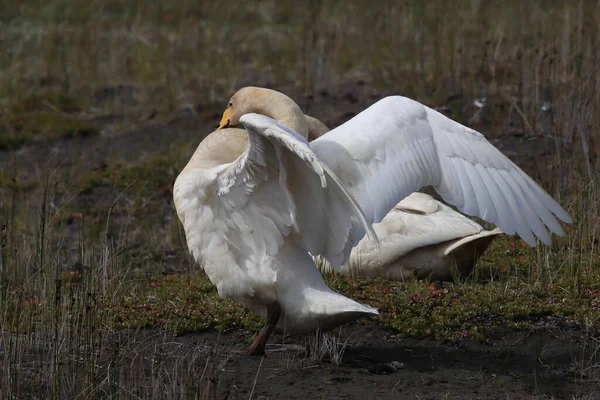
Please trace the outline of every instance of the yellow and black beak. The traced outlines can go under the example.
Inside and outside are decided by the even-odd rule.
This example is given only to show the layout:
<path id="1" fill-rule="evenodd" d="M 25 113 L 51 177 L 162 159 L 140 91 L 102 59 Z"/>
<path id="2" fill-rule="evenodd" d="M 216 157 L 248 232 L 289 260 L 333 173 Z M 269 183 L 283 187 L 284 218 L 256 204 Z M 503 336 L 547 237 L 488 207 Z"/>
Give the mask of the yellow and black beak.
<path id="1" fill-rule="evenodd" d="M 227 128 L 230 124 L 230 108 L 227 108 L 224 112 L 221 120 L 217 128 L 217 130 L 224 129 L 222 128 Z"/>

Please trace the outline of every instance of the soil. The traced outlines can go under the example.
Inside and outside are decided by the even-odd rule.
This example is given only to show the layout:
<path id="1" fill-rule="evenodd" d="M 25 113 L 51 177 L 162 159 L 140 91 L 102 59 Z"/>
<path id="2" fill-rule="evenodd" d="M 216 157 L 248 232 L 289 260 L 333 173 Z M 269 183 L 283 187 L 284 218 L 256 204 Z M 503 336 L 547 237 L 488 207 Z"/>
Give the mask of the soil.
<path id="1" fill-rule="evenodd" d="M 236 332 L 221 334 L 212 332 L 187 334 L 179 337 L 166 337 L 151 330 L 143 331 L 134 336 L 144 344 L 145 360 L 152 359 L 158 347 L 154 342 L 169 343 L 160 351 L 171 356 L 163 361 L 165 368 L 179 358 L 168 349 L 211 348 L 210 355 L 200 356 L 192 362 L 198 366 L 217 365 L 212 374 L 204 372 L 204 382 L 199 385 L 211 393 L 211 398 L 226 399 L 249 398 L 251 394 L 254 399 L 380 399 L 551 399 L 574 398 L 600 399 L 600 390 L 597 383 L 584 374 L 579 374 L 574 366 L 584 357 L 585 340 L 579 332 L 566 329 L 550 331 L 545 328 L 516 332 L 499 332 L 488 343 L 462 342 L 460 347 L 439 343 L 430 339 L 414 339 L 398 338 L 390 331 L 374 325 L 354 324 L 344 326 L 338 340 L 345 345 L 341 364 L 336 365 L 327 359 L 317 362 L 312 361 L 310 353 L 292 350 L 278 351 L 280 344 L 306 349 L 308 339 L 301 337 L 284 337 L 280 334 L 273 335 L 266 357 L 232 355 L 233 351 L 247 345 L 243 336 Z M 133 362 L 128 368 L 136 368 Z"/>
<path id="2" fill-rule="evenodd" d="M 572 371 L 573 360 L 581 357 L 581 341 L 576 332 L 513 332 L 500 335 L 491 344 L 466 343 L 460 348 L 441 344 L 429 339 L 420 340 L 396 338 L 393 334 L 375 326 L 354 326 L 346 327 L 346 336 L 351 337 L 351 344 L 345 350 L 342 364 L 338 367 L 326 364 L 317 368 L 301 368 L 281 374 L 281 358 L 268 356 L 263 362 L 255 390 L 257 397 L 300 399 L 321 397 L 335 399 L 410 398 L 428 399 L 433 398 L 519 398 L 533 396 L 563 398 L 579 393 L 593 393 L 596 388 L 593 383 L 589 386 L 584 382 L 578 382 Z M 232 367 L 253 376 L 257 373 L 260 360 L 246 358 L 233 361 Z M 395 371 L 388 366 L 395 361 L 400 368 Z M 600 399 L 600 391 L 595 394 Z"/>

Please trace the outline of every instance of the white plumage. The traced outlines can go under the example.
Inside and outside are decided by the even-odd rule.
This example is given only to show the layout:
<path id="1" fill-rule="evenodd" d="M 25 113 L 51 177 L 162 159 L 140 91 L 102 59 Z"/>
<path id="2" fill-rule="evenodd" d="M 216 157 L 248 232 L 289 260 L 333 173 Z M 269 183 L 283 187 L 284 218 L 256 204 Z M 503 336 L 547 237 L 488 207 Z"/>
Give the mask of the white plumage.
<path id="1" fill-rule="evenodd" d="M 349 262 L 341 266 L 339 272 L 346 275 L 354 275 L 402 280 L 414 277 L 421 279 L 442 280 L 451 280 L 459 276 L 465 277 L 471 274 L 479 257 L 483 254 L 495 237 L 503 233 L 500 229 L 486 230 L 480 225 L 426 194 L 416 192 L 401 200 L 380 222 L 373 225 L 378 241 L 365 237 L 352 249 Z M 331 130 L 320 121 L 307 115 L 309 130 L 308 138 L 310 142 Z M 319 256 L 314 259 L 322 272 L 332 272 L 331 266 Z"/>
<path id="2" fill-rule="evenodd" d="M 390 279 L 402 280 L 413 276 L 435 280 L 449 280 L 459 275 L 464 276 L 470 274 L 476 262 L 496 236 L 502 234 L 501 229 L 486 230 L 480 225 L 426 194 L 417 192 L 400 201 L 385 217 L 381 222 L 372 226 L 379 240 L 378 242 L 365 237 L 352 250 L 348 264 L 342 265 L 340 272 L 347 275 L 354 274 L 371 277 L 384 277 Z"/>
<path id="3" fill-rule="evenodd" d="M 501 230 L 510 235 L 517 233 L 530 245 L 536 246 L 535 236 L 548 245 L 551 240 L 546 228 L 559 235 L 565 235 L 555 216 L 566 222 L 571 222 L 570 217 L 542 188 L 491 144 L 480 133 L 468 128 L 417 102 L 400 96 L 392 96 L 379 101 L 346 123 L 310 143 L 311 147 L 322 162 L 326 163 L 360 205 L 369 222 L 379 222 L 397 202 L 423 186 L 430 185 L 448 202 L 467 214 L 479 217 L 498 226 Z"/>

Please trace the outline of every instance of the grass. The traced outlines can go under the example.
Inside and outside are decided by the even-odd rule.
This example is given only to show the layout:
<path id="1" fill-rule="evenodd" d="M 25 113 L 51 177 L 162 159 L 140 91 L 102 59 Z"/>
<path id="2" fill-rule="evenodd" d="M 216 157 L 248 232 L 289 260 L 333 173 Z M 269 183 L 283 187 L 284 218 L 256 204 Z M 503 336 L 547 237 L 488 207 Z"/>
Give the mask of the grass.
<path id="1" fill-rule="evenodd" d="M 263 322 L 231 301 L 223 301 L 187 255 L 183 235 L 173 209 L 169 188 L 196 143 L 155 146 L 141 159 L 108 160 L 101 168 L 86 162 L 45 164 L 33 157 L 24 163 L 38 163 L 32 171 L 19 163 L 20 154 L 43 143 L 57 144 L 80 136 L 100 142 L 101 118 L 117 118 L 116 134 L 125 134 L 118 124 L 136 129 L 149 122 L 140 116 L 157 115 L 156 120 L 166 121 L 183 109 L 209 118 L 239 86 L 250 84 L 290 90 L 311 113 L 331 124 L 340 119 L 318 103 L 323 97 L 360 109 L 387 93 L 407 95 L 432 106 L 444 106 L 451 117 L 485 132 L 490 139 L 523 132 L 530 138 L 553 138 L 552 165 L 540 164 L 533 158 L 529 170 L 569 211 L 576 222 L 550 247 L 528 248 L 519 239 L 504 237 L 494 242 L 471 279 L 441 284 L 415 281 L 395 282 L 326 276 L 329 285 L 348 296 L 381 309 L 381 316 L 361 323 L 383 325 L 399 337 L 429 337 L 456 344 L 472 339 L 486 344 L 504 329 L 576 329 L 584 332 L 586 345 L 572 366 L 580 381 L 599 381 L 597 341 L 600 317 L 599 192 L 596 179 L 600 146 L 600 80 L 597 75 L 600 9 L 589 2 L 508 2 L 452 1 L 427 4 L 409 0 L 374 8 L 367 2 L 315 1 L 301 7 L 288 2 L 265 1 L 231 7 L 229 1 L 154 3 L 139 0 L 98 2 L 52 0 L 43 4 L 32 1 L 10 4 L 0 10 L 0 41 L 11 44 L 0 60 L 0 397 L 73 398 L 109 397 L 174 398 L 203 392 L 216 398 L 220 366 L 218 345 L 193 345 L 170 335 L 205 330 L 242 330 L 249 341 Z M 335 359 L 341 357 L 343 350 L 326 340 Z M 484 109 L 473 108 L 474 99 L 487 99 Z"/>
<path id="2" fill-rule="evenodd" d="M 579 140 L 578 135 L 592 136 L 598 126 L 597 116 L 590 112 L 597 104 L 598 83 L 591 71 L 598 65 L 596 23 L 599 17 L 597 7 L 583 1 L 549 6 L 543 1 L 500 3 L 450 1 L 425 6 L 413 1 L 398 2 L 379 9 L 365 2 L 355 2 L 351 5 L 338 1 L 314 2 L 308 7 L 282 2 L 232 7 L 225 1 L 154 6 L 143 1 L 69 2 L 55 0 L 41 7 L 25 1 L 3 9 L 3 40 L 15 44 L 3 60 L 0 98 L 10 99 L 13 93 L 36 93 L 40 87 L 61 90 L 91 106 L 122 112 L 124 105 L 132 107 L 155 107 L 162 111 L 226 100 L 236 87 L 261 80 L 264 85 L 282 87 L 299 83 L 304 93 L 313 95 L 324 89 L 343 88 L 340 84 L 360 80 L 387 93 L 401 93 L 419 100 L 439 104 L 453 98 L 453 116 L 464 121 L 469 115 L 473 98 L 487 97 L 491 112 L 482 116 L 494 134 L 521 127 L 537 133 L 548 133 L 549 116 L 541 109 L 549 104 L 561 120 L 572 120 L 574 124 L 563 124 L 560 133 L 571 140 Z M 134 96 L 125 96 L 118 90 L 125 86 L 133 89 Z"/>

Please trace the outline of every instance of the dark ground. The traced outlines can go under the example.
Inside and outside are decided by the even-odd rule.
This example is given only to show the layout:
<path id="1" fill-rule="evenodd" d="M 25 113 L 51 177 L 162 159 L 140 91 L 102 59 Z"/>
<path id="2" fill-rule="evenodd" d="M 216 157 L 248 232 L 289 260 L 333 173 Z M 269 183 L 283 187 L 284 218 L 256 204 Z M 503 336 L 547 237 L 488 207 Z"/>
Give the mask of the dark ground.
<path id="1" fill-rule="evenodd" d="M 500 332 L 485 345 L 473 342 L 465 342 L 459 347 L 441 344 L 431 339 L 424 340 L 396 338 L 392 332 L 373 325 L 354 324 L 344 327 L 340 340 L 346 342 L 342 362 L 338 367 L 326 359 L 321 362 L 314 362 L 309 354 L 290 350 L 285 352 L 270 351 L 264 358 L 232 355 L 232 350 L 244 346 L 243 335 L 233 332 L 223 334 L 211 333 L 186 334 L 179 337 L 155 330 L 143 330 L 135 333 L 122 331 L 124 348 L 138 348 L 135 358 L 122 363 L 121 375 L 139 367 L 150 369 L 149 360 L 156 360 L 159 350 L 162 355 L 161 367 L 167 368 L 201 349 L 209 349 L 190 362 L 200 369 L 206 368 L 200 386 L 210 390 L 214 398 L 225 399 L 249 398 L 276 399 L 305 399 L 309 398 L 340 399 L 544 399 L 598 399 L 600 394 L 596 385 L 573 370 L 573 362 L 583 356 L 584 340 L 578 332 L 566 329 L 550 331 L 542 327 L 526 332 Z M 306 346 L 307 338 L 287 337 L 285 343 Z M 274 335 L 270 349 L 277 349 L 283 339 L 283 335 Z M 395 371 L 391 368 L 392 362 L 399 368 Z"/>
<path id="2" fill-rule="evenodd" d="M 516 398 L 538 395 L 542 397 L 568 397 L 587 385 L 578 386 L 569 367 L 580 351 L 580 342 L 575 334 L 568 332 L 529 332 L 509 333 L 498 337 L 495 344 L 483 346 L 473 342 L 461 348 L 443 345 L 431 340 L 399 339 L 377 327 L 351 326 L 345 330 L 357 344 L 346 349 L 342 365 L 302 370 L 282 376 L 279 382 L 269 382 L 269 375 L 276 376 L 282 362 L 276 358 L 263 362 L 262 382 L 254 391 L 267 397 L 290 398 L 320 397 L 331 398 Z M 232 366 L 252 374 L 257 370 L 257 360 L 244 360 L 243 364 L 236 361 Z M 402 363 L 406 368 L 393 372 L 386 371 L 387 364 L 394 361 Z M 298 393 L 298 387 L 306 389 L 306 393 Z"/>

